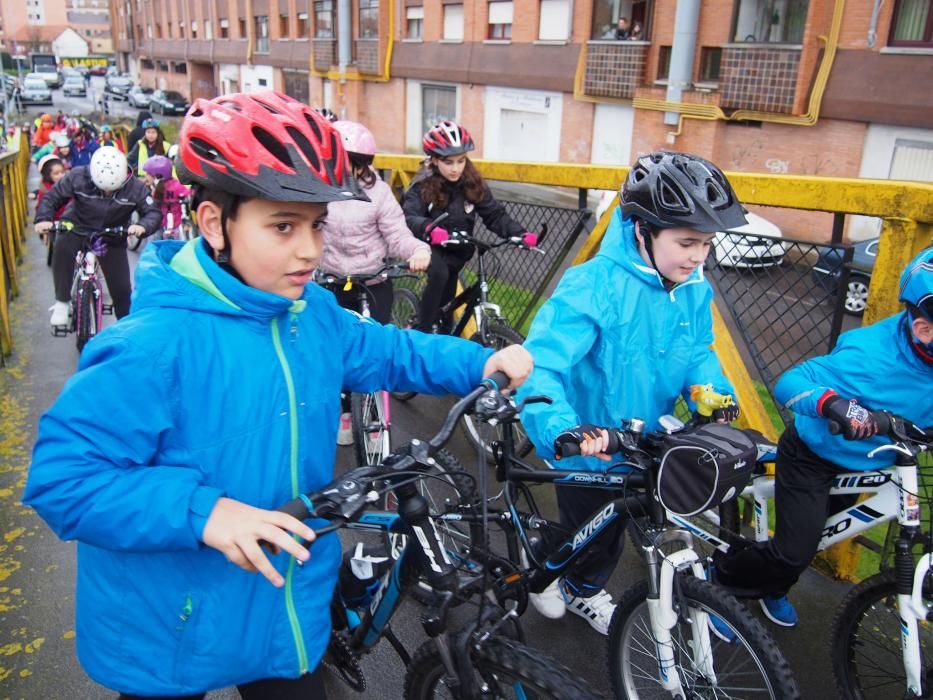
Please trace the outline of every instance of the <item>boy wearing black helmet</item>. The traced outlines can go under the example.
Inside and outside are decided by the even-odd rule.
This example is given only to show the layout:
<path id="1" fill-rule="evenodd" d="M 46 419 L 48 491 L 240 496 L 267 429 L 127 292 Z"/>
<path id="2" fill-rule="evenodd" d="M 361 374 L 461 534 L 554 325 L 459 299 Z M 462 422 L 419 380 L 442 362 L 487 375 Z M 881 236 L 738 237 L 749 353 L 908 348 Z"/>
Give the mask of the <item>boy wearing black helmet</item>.
<path id="1" fill-rule="evenodd" d="M 702 272 L 714 233 L 745 224 L 744 211 L 722 171 L 705 160 L 685 154 L 660 152 L 641 157 L 632 167 L 621 193 L 621 199 L 596 258 L 567 271 L 554 293 L 537 314 L 525 345 L 535 358 L 535 368 L 518 397 L 540 394 L 553 398 L 553 404 L 528 404 L 521 418 L 542 459 L 554 459 L 556 443 L 580 442 L 582 456 L 564 459 L 560 467 L 573 470 L 604 470 L 609 435 L 596 426 L 620 426 L 623 420 L 635 417 L 645 420 L 648 429 L 657 429 L 660 416 L 671 412 L 679 395 L 689 400 L 691 386 L 712 384 L 718 393 L 733 392 L 712 349 L 711 289 Z M 625 518 L 614 517 L 570 574 L 531 598 L 544 617 L 561 618 L 567 609 L 585 618 L 599 632 L 606 635 L 615 606 L 605 589 L 621 550 Z M 614 496 L 610 491 L 575 487 L 556 489 L 563 523 L 574 528 Z M 715 417 L 734 421 L 739 410 L 734 406 Z"/>

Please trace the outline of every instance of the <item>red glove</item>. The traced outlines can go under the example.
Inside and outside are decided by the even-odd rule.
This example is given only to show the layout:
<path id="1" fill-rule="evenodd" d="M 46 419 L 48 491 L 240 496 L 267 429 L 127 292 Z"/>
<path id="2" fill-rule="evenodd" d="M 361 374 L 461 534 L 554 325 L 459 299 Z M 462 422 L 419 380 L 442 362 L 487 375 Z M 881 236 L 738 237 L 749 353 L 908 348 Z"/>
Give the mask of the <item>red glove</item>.
<path id="1" fill-rule="evenodd" d="M 532 248 L 537 246 L 538 238 L 538 234 L 531 232 L 525 232 L 522 237 L 522 243 L 526 246 Z"/>
<path id="2" fill-rule="evenodd" d="M 450 239 L 449 232 L 445 229 L 440 227 L 436 227 L 430 231 L 430 243 L 433 245 L 440 245 Z"/>

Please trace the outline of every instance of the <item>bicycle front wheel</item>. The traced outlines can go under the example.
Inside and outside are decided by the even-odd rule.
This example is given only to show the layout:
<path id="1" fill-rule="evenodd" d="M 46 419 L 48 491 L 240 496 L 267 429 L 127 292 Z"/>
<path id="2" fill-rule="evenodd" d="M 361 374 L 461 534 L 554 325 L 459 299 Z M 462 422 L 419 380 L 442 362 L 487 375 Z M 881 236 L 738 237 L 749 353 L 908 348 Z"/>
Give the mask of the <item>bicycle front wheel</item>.
<path id="1" fill-rule="evenodd" d="M 479 331 L 473 335 L 470 340 L 494 349 L 499 350 L 514 344 L 522 344 L 525 340 L 518 332 L 507 326 L 500 324 L 492 323 L 486 327 L 486 340 L 485 344 Z M 516 455 L 520 457 L 527 455 L 531 451 L 532 445 L 520 422 L 511 424 L 514 431 Z M 466 436 L 474 446 L 481 443 L 481 422 L 471 415 L 466 415 L 463 419 L 463 428 Z M 485 444 L 488 457 L 492 457 L 492 450 L 491 441 Z M 494 439 L 501 437 L 502 427 L 497 427 Z"/>
<path id="2" fill-rule="evenodd" d="M 739 601 L 711 583 L 688 576 L 679 576 L 680 595 L 674 606 L 679 618 L 671 631 L 674 660 L 674 671 L 678 674 L 688 698 L 729 698 L 748 700 L 771 698 L 799 698 L 799 693 L 788 664 L 770 635 Z M 610 677 L 616 696 L 632 700 L 650 698 L 671 698 L 671 693 L 662 686 L 658 664 L 657 645 L 652 630 L 647 600 L 649 582 L 641 581 L 623 595 L 614 614 L 609 635 L 609 661 Z M 711 659 L 698 657 L 700 646 L 694 638 L 693 620 L 700 611 L 718 617 L 721 625 L 731 631 L 732 642 L 724 642 L 710 630 L 709 635 Z M 709 678 L 702 670 L 711 664 L 714 674 Z"/>
<path id="3" fill-rule="evenodd" d="M 391 323 L 399 328 L 406 329 L 416 328 L 418 322 L 419 302 L 418 298 L 412 290 L 402 287 L 395 287 L 393 291 L 393 301 L 391 311 Z M 416 396 L 418 392 L 392 392 L 392 397 L 400 401 L 407 401 Z"/>
<path id="4" fill-rule="evenodd" d="M 599 697 L 578 677 L 565 667 L 517 642 L 493 636 L 484 643 L 470 646 L 470 659 L 477 685 L 483 698 L 498 699 L 506 698 L 568 700 L 595 700 Z M 410 700 L 422 700 L 430 698 L 458 698 L 462 696 L 451 688 L 444 664 L 435 642 L 429 639 L 416 651 L 405 677 L 405 699 Z"/>
<path id="5" fill-rule="evenodd" d="M 99 303 L 99 296 L 103 291 L 89 278 L 77 286 L 76 295 L 73 301 L 74 323 L 77 350 L 81 352 L 88 341 L 100 331 L 101 309 Z"/>
<path id="6" fill-rule="evenodd" d="M 378 391 L 364 394 L 356 393 L 351 394 L 351 420 L 355 454 L 358 465 L 370 465 L 381 464 L 391 451 L 391 443 L 389 417 L 384 401 L 384 392 Z"/>
<path id="7" fill-rule="evenodd" d="M 870 577 L 852 589 L 841 604 L 832 626 L 832 667 L 839 695 L 847 700 L 868 700 L 906 697 L 906 677 L 901 641 L 901 626 L 897 603 L 895 571 L 887 571 Z M 930 622 L 918 621 L 918 640 L 923 668 L 920 677 L 925 680 L 922 698 L 930 691 L 927 677 L 933 667 L 933 630 Z M 930 602 L 925 590 L 925 600 Z"/>

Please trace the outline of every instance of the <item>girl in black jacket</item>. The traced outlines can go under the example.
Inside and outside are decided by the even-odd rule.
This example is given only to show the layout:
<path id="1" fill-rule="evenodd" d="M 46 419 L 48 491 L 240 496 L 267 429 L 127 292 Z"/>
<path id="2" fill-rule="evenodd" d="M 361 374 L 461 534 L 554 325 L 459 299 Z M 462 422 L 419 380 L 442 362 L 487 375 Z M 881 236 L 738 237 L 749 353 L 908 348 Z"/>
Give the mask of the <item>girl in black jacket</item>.
<path id="1" fill-rule="evenodd" d="M 432 244 L 432 254 L 427 283 L 421 298 L 418 328 L 430 333 L 436 321 L 445 333 L 450 327 L 450 318 L 437 319 L 438 310 L 455 296 L 458 273 L 475 252 L 473 245 L 442 246 L 445 242 L 459 235 L 472 235 L 477 214 L 481 217 L 485 226 L 501 237 L 521 237 L 524 244 L 532 248 L 537 242 L 537 234 L 530 232 L 509 217 L 502 204 L 495 200 L 481 176 L 466 154 L 474 149 L 474 142 L 466 129 L 452 121 L 443 121 L 431 128 L 423 138 L 423 150 L 429 158 L 404 195 L 402 205 L 408 227 L 416 236 Z M 445 211 L 448 215 L 441 224 L 426 232 L 428 225 Z"/>

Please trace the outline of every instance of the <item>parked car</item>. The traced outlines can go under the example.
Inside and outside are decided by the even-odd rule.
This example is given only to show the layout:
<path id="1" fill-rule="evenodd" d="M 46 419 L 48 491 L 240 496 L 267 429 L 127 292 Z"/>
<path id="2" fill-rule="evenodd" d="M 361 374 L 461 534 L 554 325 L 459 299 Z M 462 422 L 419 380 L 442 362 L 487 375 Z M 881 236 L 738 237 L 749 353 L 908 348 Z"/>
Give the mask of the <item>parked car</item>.
<path id="1" fill-rule="evenodd" d="M 64 96 L 87 96 L 86 85 L 83 77 L 76 72 L 66 77 L 66 78 L 62 88 Z"/>
<path id="2" fill-rule="evenodd" d="M 116 74 L 107 77 L 105 83 L 105 93 L 110 99 L 115 100 L 122 101 L 127 99 L 127 94 L 133 86 L 133 81 L 129 76 Z"/>
<path id="3" fill-rule="evenodd" d="M 52 93 L 50 88 L 44 79 L 40 77 L 31 77 L 27 76 L 24 80 L 20 95 L 21 104 L 53 104 Z"/>
<path id="4" fill-rule="evenodd" d="M 104 65 L 94 65 L 89 68 L 88 71 L 92 76 L 102 76 L 107 75 L 108 67 Z"/>
<path id="5" fill-rule="evenodd" d="M 150 97 L 149 110 L 154 114 L 185 114 L 190 106 L 188 102 L 179 92 L 168 90 L 155 90 Z"/>
<path id="6" fill-rule="evenodd" d="M 870 281 L 876 259 L 879 238 L 875 237 L 855 244 L 849 272 L 848 282 L 843 307 L 845 313 L 856 316 L 861 316 L 866 308 Z M 821 287 L 833 293 L 837 292 L 842 270 L 843 248 L 820 247 L 818 261 L 812 270 L 814 277 Z"/>
<path id="7" fill-rule="evenodd" d="M 747 224 L 727 231 L 716 233 L 713 242 L 716 260 L 720 266 L 738 268 L 761 268 L 781 265 L 785 251 L 784 244 L 780 241 L 782 233 L 779 227 L 765 218 L 750 212 L 746 216 Z"/>
<path id="8" fill-rule="evenodd" d="M 150 106 L 150 100 L 153 93 L 153 89 L 140 86 L 133 86 L 127 94 L 127 100 L 129 105 L 140 109 L 148 109 Z"/>

